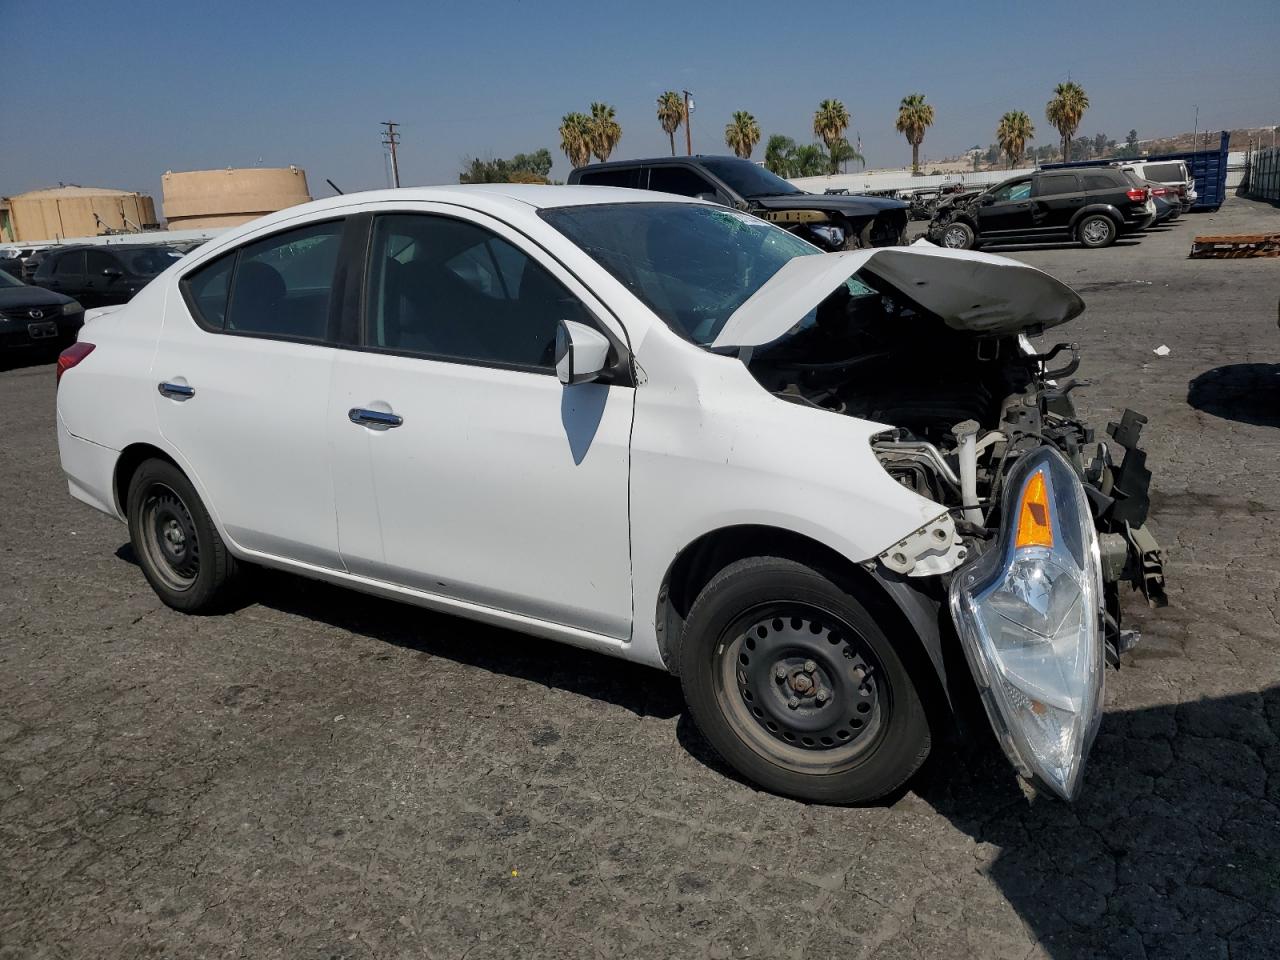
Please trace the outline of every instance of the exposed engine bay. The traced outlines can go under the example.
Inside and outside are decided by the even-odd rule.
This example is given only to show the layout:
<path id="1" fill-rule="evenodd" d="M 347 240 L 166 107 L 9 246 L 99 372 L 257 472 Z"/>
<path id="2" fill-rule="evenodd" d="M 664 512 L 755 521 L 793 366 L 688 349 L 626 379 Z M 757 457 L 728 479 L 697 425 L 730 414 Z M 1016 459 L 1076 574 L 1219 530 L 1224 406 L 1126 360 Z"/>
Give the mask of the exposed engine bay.
<path id="1" fill-rule="evenodd" d="M 1129 409 L 1100 436 L 1076 416 L 1072 394 L 1088 382 L 1071 378 L 1080 364 L 1076 345 L 1062 341 L 1036 354 L 1024 334 L 1002 330 L 989 334 L 951 327 L 873 271 L 861 270 L 818 304 L 788 335 L 756 349 L 745 360 L 760 384 L 783 399 L 893 426 L 873 440 L 874 453 L 886 471 L 903 486 L 949 509 L 947 522 L 917 533 L 953 549 L 953 558 L 984 551 L 998 537 L 1006 475 L 1021 455 L 1046 445 L 1060 451 L 1081 479 L 1098 532 L 1105 594 L 1107 657 L 1114 666 L 1136 637 L 1120 629 L 1119 584 L 1126 581 L 1156 607 L 1165 603 L 1161 549 L 1145 527 L 1150 476 L 1139 441 L 1145 418 Z M 905 541 L 879 558 L 892 570 L 913 577 L 939 572 L 912 543 Z"/>

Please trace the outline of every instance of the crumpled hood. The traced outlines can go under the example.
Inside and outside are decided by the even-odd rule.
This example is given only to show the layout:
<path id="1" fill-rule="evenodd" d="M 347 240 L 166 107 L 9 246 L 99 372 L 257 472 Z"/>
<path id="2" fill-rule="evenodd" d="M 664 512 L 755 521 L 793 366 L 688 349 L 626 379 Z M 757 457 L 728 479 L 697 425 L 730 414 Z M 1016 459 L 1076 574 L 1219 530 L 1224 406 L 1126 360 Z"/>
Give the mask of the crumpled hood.
<path id="1" fill-rule="evenodd" d="M 849 277 L 862 270 L 898 290 L 915 303 L 940 317 L 948 327 L 981 335 L 1005 335 L 1045 329 L 1070 321 L 1084 310 L 1084 303 L 1073 290 L 1044 272 L 1011 259 L 974 251 L 943 249 L 926 243 L 905 247 L 893 247 L 802 256 L 791 259 L 732 314 L 711 346 L 715 348 L 761 346 L 781 337 Z"/>

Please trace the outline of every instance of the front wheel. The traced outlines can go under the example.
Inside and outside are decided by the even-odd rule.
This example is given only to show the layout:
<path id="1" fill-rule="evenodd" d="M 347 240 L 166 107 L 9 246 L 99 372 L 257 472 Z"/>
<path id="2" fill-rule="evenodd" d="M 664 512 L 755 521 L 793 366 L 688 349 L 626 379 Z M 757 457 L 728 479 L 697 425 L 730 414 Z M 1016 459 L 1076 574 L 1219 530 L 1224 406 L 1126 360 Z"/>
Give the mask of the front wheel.
<path id="1" fill-rule="evenodd" d="M 694 723 L 719 754 L 742 775 L 767 790 L 805 800 L 829 803 L 867 803 L 881 798 L 903 785 L 928 756 L 931 740 L 926 712 L 911 676 L 891 642 L 856 596 L 820 572 L 790 560 L 762 557 L 739 561 L 719 573 L 696 599 L 686 624 L 681 651 L 681 682 Z"/>
<path id="2" fill-rule="evenodd" d="M 1115 241 L 1117 234 L 1115 223 L 1107 216 L 1103 214 L 1093 214 L 1082 219 L 1077 228 L 1078 239 L 1085 247 L 1094 248 L 1100 248 L 1108 246 Z"/>
<path id="3" fill-rule="evenodd" d="M 961 221 L 956 221 L 946 225 L 943 229 L 941 237 L 941 246 L 953 249 L 973 249 L 976 245 L 976 235 L 972 227 Z"/>
<path id="4" fill-rule="evenodd" d="M 140 465 L 131 479 L 128 494 L 127 515 L 132 547 L 144 574 L 162 602 L 175 609 L 191 613 L 213 612 L 221 608 L 232 595 L 238 572 L 236 561 L 227 550 L 207 511 L 187 477 L 171 462 L 154 458 Z"/>

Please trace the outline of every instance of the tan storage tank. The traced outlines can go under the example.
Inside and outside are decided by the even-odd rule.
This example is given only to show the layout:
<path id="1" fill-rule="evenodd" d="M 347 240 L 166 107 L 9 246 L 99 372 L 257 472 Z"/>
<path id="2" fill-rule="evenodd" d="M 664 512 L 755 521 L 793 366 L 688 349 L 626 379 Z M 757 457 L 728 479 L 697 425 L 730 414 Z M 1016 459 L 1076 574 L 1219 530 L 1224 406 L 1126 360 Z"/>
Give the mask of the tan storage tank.
<path id="1" fill-rule="evenodd" d="M 163 210 L 170 229 L 236 226 L 268 213 L 311 200 L 304 170 L 293 166 L 285 168 L 249 168 L 165 173 L 162 178 L 163 192 Z"/>
<path id="2" fill-rule="evenodd" d="M 134 232 L 158 227 L 153 198 L 144 194 L 116 189 L 75 186 L 63 186 L 49 189 L 32 191 L 7 198 L 10 227 L 17 242 L 34 242 L 96 236 L 110 232 Z"/>

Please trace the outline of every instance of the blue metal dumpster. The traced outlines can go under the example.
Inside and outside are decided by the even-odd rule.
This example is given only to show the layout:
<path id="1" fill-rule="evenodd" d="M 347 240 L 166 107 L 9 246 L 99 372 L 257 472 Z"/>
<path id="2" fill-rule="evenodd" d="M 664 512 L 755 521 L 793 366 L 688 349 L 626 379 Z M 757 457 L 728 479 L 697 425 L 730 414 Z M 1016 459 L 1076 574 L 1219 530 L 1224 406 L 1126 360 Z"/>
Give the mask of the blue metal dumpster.
<path id="1" fill-rule="evenodd" d="M 1229 134 L 1224 130 L 1220 135 L 1219 149 L 1180 152 L 1155 155 L 1140 158 L 1147 161 L 1183 160 L 1194 180 L 1198 199 L 1191 209 L 1217 211 L 1227 196 L 1226 183 L 1228 159 Z M 1069 167 L 1103 166 L 1122 161 L 1116 157 L 1096 160 L 1050 163 L 1041 165 L 1042 169 Z"/>

